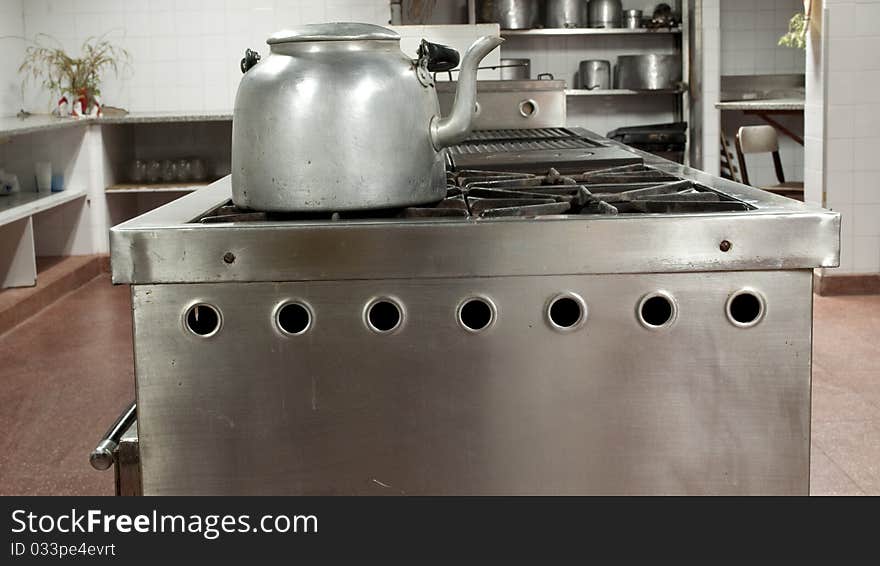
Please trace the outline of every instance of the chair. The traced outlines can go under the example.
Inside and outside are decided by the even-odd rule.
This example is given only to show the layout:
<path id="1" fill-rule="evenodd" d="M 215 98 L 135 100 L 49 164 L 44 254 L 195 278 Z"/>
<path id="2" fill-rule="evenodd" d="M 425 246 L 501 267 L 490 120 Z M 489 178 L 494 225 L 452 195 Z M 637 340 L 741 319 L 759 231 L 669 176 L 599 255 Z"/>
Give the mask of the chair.
<path id="1" fill-rule="evenodd" d="M 720 138 L 720 177 L 731 180 L 736 182 L 740 182 L 738 175 L 739 172 L 731 150 L 731 145 L 724 133 L 721 131 Z"/>
<path id="2" fill-rule="evenodd" d="M 743 184 L 751 185 L 745 159 L 745 154 L 767 153 L 771 152 L 778 184 L 759 188 L 779 195 L 803 201 L 804 193 L 804 186 L 802 182 L 786 182 L 779 153 L 778 138 L 777 132 L 772 126 L 766 125 L 740 127 L 737 133 L 735 143 Z"/>

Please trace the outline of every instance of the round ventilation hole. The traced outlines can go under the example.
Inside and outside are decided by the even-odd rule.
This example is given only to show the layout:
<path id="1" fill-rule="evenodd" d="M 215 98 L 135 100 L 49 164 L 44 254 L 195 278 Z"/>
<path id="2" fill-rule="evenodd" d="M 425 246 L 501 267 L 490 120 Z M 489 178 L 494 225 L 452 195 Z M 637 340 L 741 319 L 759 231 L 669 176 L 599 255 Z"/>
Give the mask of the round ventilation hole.
<path id="1" fill-rule="evenodd" d="M 310 328 L 312 318 L 311 313 L 309 308 L 303 304 L 298 302 L 293 302 L 282 305 L 278 310 L 276 316 L 276 322 L 281 331 L 289 335 L 298 335 L 303 333 Z"/>
<path id="2" fill-rule="evenodd" d="M 726 307 L 728 319 L 735 325 L 741 327 L 748 327 L 756 325 L 763 317 L 765 310 L 765 303 L 763 297 L 751 290 L 742 290 L 735 293 L 728 299 Z"/>
<path id="3" fill-rule="evenodd" d="M 527 118 L 532 117 L 536 113 L 538 109 L 538 105 L 536 101 L 531 99 L 520 101 L 519 107 L 519 111 L 522 116 Z"/>
<path id="4" fill-rule="evenodd" d="M 547 311 L 547 316 L 553 327 L 559 330 L 572 330 L 582 325 L 586 317 L 586 306 L 582 298 L 572 293 L 567 293 L 556 297 L 551 301 Z"/>
<path id="5" fill-rule="evenodd" d="M 492 324 L 495 317 L 495 310 L 494 306 L 489 300 L 481 298 L 472 298 L 463 302 L 459 308 L 458 314 L 459 322 L 465 329 L 473 332 L 477 332 L 483 330 Z"/>
<path id="6" fill-rule="evenodd" d="M 185 314 L 185 325 L 189 331 L 198 336 L 203 337 L 208 337 L 217 333 L 221 325 L 221 316 L 217 308 L 211 305 L 203 303 L 198 303 L 189 307 Z"/>
<path id="7" fill-rule="evenodd" d="M 645 327 L 653 329 L 664 327 L 669 325 L 674 321 L 676 313 L 673 299 L 669 295 L 659 292 L 644 297 L 639 304 L 638 311 L 639 320 Z"/>
<path id="8" fill-rule="evenodd" d="M 402 312 L 400 306 L 395 302 L 388 299 L 381 299 L 372 303 L 367 310 L 367 322 L 371 329 L 381 333 L 388 333 L 398 328 L 402 319 Z"/>

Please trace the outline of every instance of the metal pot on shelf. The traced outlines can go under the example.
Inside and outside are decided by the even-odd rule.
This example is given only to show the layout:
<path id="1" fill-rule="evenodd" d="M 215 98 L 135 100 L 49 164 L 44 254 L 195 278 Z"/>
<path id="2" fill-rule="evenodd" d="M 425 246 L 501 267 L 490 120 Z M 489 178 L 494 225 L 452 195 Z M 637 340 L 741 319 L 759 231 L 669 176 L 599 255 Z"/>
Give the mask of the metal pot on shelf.
<path id="1" fill-rule="evenodd" d="M 663 90 L 676 88 L 682 80 L 682 68 L 679 56 L 670 54 L 643 54 L 641 55 L 622 55 L 618 57 L 615 70 L 616 80 L 616 88 L 636 90 Z"/>
<path id="2" fill-rule="evenodd" d="M 589 27 L 596 28 L 618 28 L 622 27 L 622 5 L 621 0 L 589 0 L 588 17 Z"/>
<path id="3" fill-rule="evenodd" d="M 541 3 L 537 0 L 478 0 L 477 13 L 482 22 L 497 22 L 502 29 L 528 29 L 540 27 Z"/>
<path id="4" fill-rule="evenodd" d="M 586 60 L 579 63 L 579 75 L 581 88 L 588 90 L 607 90 L 611 88 L 611 66 L 609 61 L 605 60 Z"/>
<path id="5" fill-rule="evenodd" d="M 500 77 L 501 80 L 531 80 L 531 60 L 526 58 L 502 58 L 499 65 Z"/>
<path id="6" fill-rule="evenodd" d="M 585 27 L 588 21 L 586 0 L 548 0 L 546 3 L 546 10 L 545 25 L 549 28 L 570 28 Z"/>
<path id="7" fill-rule="evenodd" d="M 479 62 L 504 40 L 486 35 L 471 45 L 461 62 L 458 88 L 451 114 L 442 118 L 431 72 L 449 71 L 460 63 L 456 50 L 423 41 L 414 61 L 400 50 L 398 33 L 379 26 L 355 23 L 311 24 L 280 32 L 269 37 L 270 54 L 263 60 L 249 50 L 241 64 L 244 75 L 239 86 L 234 107 L 232 141 L 232 201 L 239 207 L 267 211 L 342 211 L 411 206 L 442 200 L 446 190 L 444 148 L 463 140 L 470 132 L 476 95 L 476 73 Z"/>
<path id="8" fill-rule="evenodd" d="M 631 29 L 639 29 L 643 27 L 642 23 L 643 15 L 643 11 L 638 9 L 629 9 L 625 11 L 624 18 L 624 23 L 626 28 Z"/>

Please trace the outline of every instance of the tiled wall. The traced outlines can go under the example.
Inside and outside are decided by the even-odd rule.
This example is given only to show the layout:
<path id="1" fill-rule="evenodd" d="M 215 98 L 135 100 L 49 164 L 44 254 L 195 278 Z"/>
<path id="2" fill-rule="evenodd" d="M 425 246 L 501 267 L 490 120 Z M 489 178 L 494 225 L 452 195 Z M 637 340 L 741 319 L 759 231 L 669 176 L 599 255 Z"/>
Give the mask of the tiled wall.
<path id="1" fill-rule="evenodd" d="M 23 0 L 0 0 L 0 55 L 0 99 L 0 116 L 15 115 L 22 106 L 21 91 L 17 71 L 23 57 L 25 45 L 24 39 Z"/>
<path id="2" fill-rule="evenodd" d="M 57 38 L 66 48 L 76 51 L 86 37 L 104 34 L 130 51 L 132 63 L 119 79 L 108 74 L 103 85 L 104 103 L 139 111 L 231 110 L 240 74 L 238 63 L 247 47 L 266 52 L 265 39 L 269 34 L 282 28 L 319 21 L 357 21 L 386 24 L 389 18 L 388 0 L 74 0 L 26 0 L 24 4 L 24 31 L 29 37 L 42 32 Z M 26 94 L 26 103 L 38 112 L 49 109 L 49 97 L 30 88 Z"/>
<path id="3" fill-rule="evenodd" d="M 810 158 L 818 159 L 820 154 L 824 156 L 824 184 L 826 205 L 843 214 L 841 272 L 880 273 L 880 142 L 880 26 L 880 3 L 876 0 L 825 0 L 821 56 L 822 71 L 827 78 L 823 104 L 810 109 L 824 113 L 824 129 L 821 133 L 822 147 Z"/>
<path id="4" fill-rule="evenodd" d="M 721 15 L 722 49 L 721 71 L 723 75 L 734 75 L 796 73 L 804 72 L 804 54 L 802 50 L 777 46 L 778 39 L 787 31 L 790 18 L 797 12 L 803 10 L 802 0 L 720 0 Z"/>

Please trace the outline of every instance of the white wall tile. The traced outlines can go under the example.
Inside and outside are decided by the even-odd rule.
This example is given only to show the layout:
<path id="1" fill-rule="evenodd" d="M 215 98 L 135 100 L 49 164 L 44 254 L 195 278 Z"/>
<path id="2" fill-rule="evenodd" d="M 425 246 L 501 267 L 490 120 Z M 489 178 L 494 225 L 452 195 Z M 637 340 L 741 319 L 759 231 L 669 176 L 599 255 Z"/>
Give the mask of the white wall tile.
<path id="1" fill-rule="evenodd" d="M 129 50 L 132 58 L 130 71 L 120 78 L 104 76 L 104 103 L 136 111 L 183 111 L 210 107 L 215 110 L 230 111 L 239 77 L 232 75 L 245 48 L 254 48 L 266 53 L 265 39 L 273 31 L 306 23 L 345 20 L 387 24 L 389 13 L 388 0 L 61 0 L 0 0 L 0 32 L 15 21 L 19 21 L 18 35 L 32 37 L 39 33 L 49 33 L 63 42 L 66 49 L 77 52 L 85 37 L 101 35 L 114 30 L 108 37 Z M 22 100 L 16 69 L 22 57 L 24 41 L 17 43 L 0 38 L 4 57 L 0 59 L 0 113 L 16 112 L 23 104 L 31 111 L 48 112 L 55 96 L 30 87 Z"/>
<path id="2" fill-rule="evenodd" d="M 778 39 L 787 32 L 789 18 L 802 8 L 802 0 L 720 0 L 720 11 L 721 45 L 722 51 L 721 70 L 723 75 L 797 73 L 803 72 L 805 62 L 803 50 L 778 46 Z"/>
<path id="3" fill-rule="evenodd" d="M 852 173 L 853 187 L 853 202 L 857 204 L 880 204 L 880 177 L 875 172 L 865 171 L 856 171 Z"/>
<path id="4" fill-rule="evenodd" d="M 854 174 L 852 171 L 842 170 L 836 170 L 827 172 L 826 184 L 829 194 L 833 194 L 834 202 L 850 204 L 854 202 L 855 187 Z"/>
<path id="5" fill-rule="evenodd" d="M 876 236 L 856 236 L 852 239 L 853 245 L 853 271 L 857 273 L 875 273 L 880 271 L 880 237 Z"/>
<path id="6" fill-rule="evenodd" d="M 880 204 L 864 204 L 855 207 L 853 215 L 853 227 L 855 236 L 880 236 Z"/>
<path id="7" fill-rule="evenodd" d="M 23 59 L 25 47 L 24 10 L 23 0 L 0 0 L 0 52 L 2 56 L 0 60 L 0 116 L 14 115 L 22 106 L 22 100 L 18 67 Z"/>

